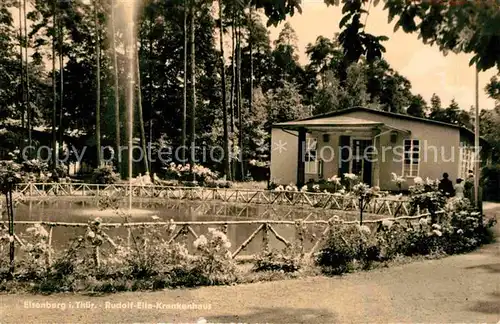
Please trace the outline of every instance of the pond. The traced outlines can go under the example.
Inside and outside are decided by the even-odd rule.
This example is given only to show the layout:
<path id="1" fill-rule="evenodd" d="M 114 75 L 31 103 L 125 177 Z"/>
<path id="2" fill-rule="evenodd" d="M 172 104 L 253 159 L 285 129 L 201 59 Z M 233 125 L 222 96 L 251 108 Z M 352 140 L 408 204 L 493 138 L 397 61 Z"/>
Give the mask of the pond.
<path id="1" fill-rule="evenodd" d="M 315 220 L 327 220 L 335 214 L 344 219 L 356 219 L 358 213 L 335 210 L 329 210 L 292 206 L 234 204 L 218 202 L 209 202 L 156 199 L 135 199 L 128 222 L 153 222 L 153 216 L 159 217 L 159 221 L 198 221 L 261 220 L 265 219 L 278 220 L 296 220 L 300 219 Z M 99 216 L 106 223 L 122 223 L 124 219 L 123 215 L 112 209 L 104 209 L 96 199 L 90 198 L 58 198 L 58 200 L 31 200 L 18 203 L 15 210 L 15 219 L 19 220 L 85 223 Z M 68 248 L 71 240 L 85 233 L 86 228 L 64 227 L 54 227 L 52 243 L 56 252 Z M 260 225 L 256 224 L 229 224 L 227 234 L 232 246 L 231 251 L 235 251 Z M 294 225 L 277 224 L 272 226 L 275 231 L 288 241 L 294 240 L 296 233 Z M 309 225 L 304 244 L 306 249 L 311 248 L 315 240 L 314 235 L 319 236 L 325 225 Z M 259 233 L 254 239 L 240 254 L 244 255 L 260 253 L 262 248 L 263 234 Z M 113 238 L 119 237 L 124 239 L 128 236 L 125 228 L 110 228 L 105 231 Z M 209 227 L 215 227 L 206 225 L 192 225 L 193 230 L 199 235 L 207 232 Z M 285 246 L 270 233 L 270 247 L 280 249 Z M 16 224 L 16 232 L 20 237 L 28 226 Z M 148 235 L 141 230 L 134 230 L 134 236 Z M 129 212 L 124 198 L 122 212 Z M 194 242 L 194 238 L 189 234 L 188 243 Z"/>

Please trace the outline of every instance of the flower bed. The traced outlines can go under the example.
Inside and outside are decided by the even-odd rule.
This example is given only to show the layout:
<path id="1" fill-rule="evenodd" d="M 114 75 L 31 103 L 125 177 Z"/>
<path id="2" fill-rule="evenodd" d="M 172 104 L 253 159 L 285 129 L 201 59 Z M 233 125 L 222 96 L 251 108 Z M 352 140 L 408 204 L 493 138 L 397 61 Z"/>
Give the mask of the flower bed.
<path id="1" fill-rule="evenodd" d="M 473 210 L 469 203 L 458 200 L 449 204 L 447 211 L 440 224 L 432 223 L 431 218 L 421 220 L 417 223 L 408 222 L 404 223 L 385 221 L 375 231 L 367 226 L 346 226 L 330 232 L 327 243 L 317 256 L 317 262 L 324 272 L 330 274 L 339 274 L 356 269 L 366 269 L 371 267 L 374 262 L 381 262 L 390 261 L 400 256 L 410 257 L 415 256 L 448 255 L 472 251 L 480 245 L 491 242 L 492 238 L 490 229 L 497 220 L 491 219 L 483 223 L 481 214 Z"/>

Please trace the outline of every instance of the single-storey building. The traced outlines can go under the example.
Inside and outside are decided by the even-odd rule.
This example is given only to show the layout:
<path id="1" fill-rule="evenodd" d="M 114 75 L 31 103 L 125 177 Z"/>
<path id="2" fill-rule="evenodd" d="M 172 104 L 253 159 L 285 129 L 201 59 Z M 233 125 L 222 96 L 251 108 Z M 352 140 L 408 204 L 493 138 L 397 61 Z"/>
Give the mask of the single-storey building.
<path id="1" fill-rule="evenodd" d="M 350 173 L 358 175 L 364 183 L 374 186 L 378 186 L 383 190 L 392 190 L 397 188 L 392 181 L 392 173 L 405 178 L 404 190 L 413 183 L 412 179 L 416 177 L 436 179 L 441 178 L 443 173 L 447 172 L 454 183 L 457 178 L 466 178 L 469 171 L 474 169 L 474 132 L 459 125 L 445 123 L 423 118 L 360 107 L 354 107 L 299 120 L 275 124 L 272 129 L 270 178 L 276 184 L 287 184 L 294 183 L 300 186 L 309 181 L 316 181 Z M 481 138 L 481 146 L 486 148 L 486 142 Z M 484 150 L 481 155 L 484 161 Z"/>

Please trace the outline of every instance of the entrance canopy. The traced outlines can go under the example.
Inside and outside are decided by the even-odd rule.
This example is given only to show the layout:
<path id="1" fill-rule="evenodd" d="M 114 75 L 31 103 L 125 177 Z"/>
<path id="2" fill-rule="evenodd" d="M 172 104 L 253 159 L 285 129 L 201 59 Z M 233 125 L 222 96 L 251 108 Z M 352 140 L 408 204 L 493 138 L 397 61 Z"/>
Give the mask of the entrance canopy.
<path id="1" fill-rule="evenodd" d="M 274 127 L 286 130 L 293 130 L 297 131 L 305 128 L 308 131 L 317 131 L 324 132 L 354 130 L 371 130 L 385 128 L 396 130 L 405 133 L 410 133 L 410 131 L 396 128 L 381 122 L 345 116 L 336 116 L 332 117 L 327 117 L 315 119 L 300 120 L 280 123 L 274 124 Z"/>

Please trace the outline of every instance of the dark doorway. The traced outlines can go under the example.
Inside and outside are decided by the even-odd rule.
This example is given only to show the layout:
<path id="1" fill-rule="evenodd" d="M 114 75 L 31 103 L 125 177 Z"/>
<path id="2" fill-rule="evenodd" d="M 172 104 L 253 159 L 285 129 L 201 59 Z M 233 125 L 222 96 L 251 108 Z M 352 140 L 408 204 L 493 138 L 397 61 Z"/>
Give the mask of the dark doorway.
<path id="1" fill-rule="evenodd" d="M 371 186 L 372 184 L 372 164 L 374 152 L 373 151 L 373 141 L 370 139 L 353 139 L 352 144 L 352 152 L 351 169 L 351 173 L 358 175 L 363 182 Z"/>

